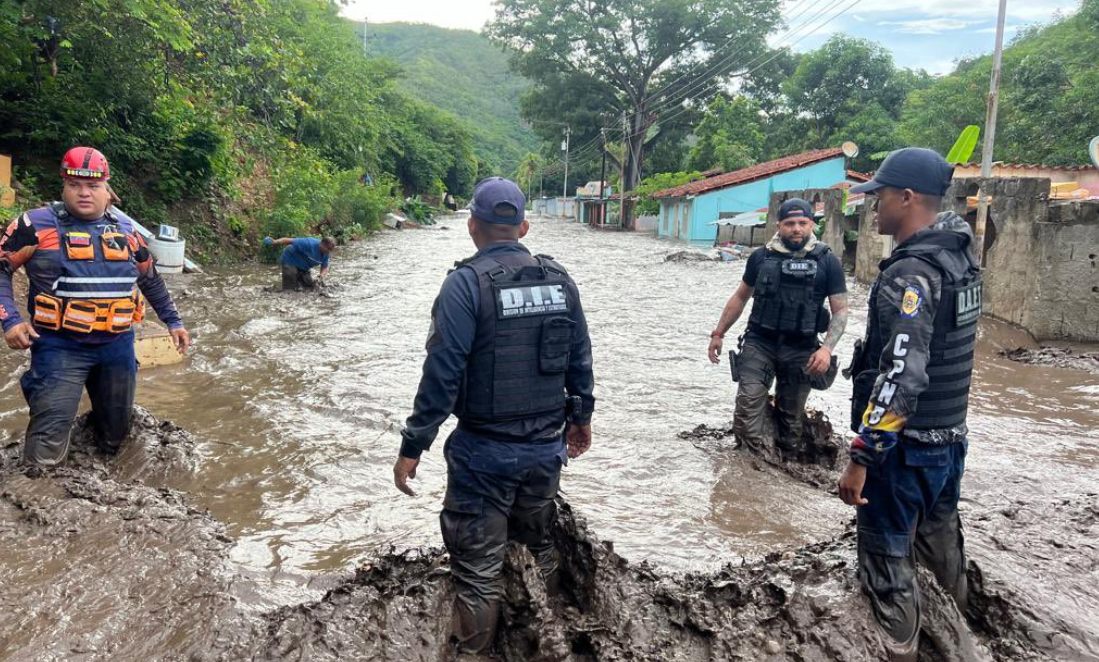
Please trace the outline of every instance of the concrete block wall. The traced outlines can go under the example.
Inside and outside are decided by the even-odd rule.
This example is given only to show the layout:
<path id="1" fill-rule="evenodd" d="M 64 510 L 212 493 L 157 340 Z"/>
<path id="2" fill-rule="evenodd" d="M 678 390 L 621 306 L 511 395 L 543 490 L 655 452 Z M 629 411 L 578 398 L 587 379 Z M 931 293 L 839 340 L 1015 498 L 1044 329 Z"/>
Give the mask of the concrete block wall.
<path id="1" fill-rule="evenodd" d="M 1033 299 L 1033 313 L 1027 327 L 1039 340 L 1056 339 L 1091 342 L 1099 342 L 1099 200 L 1055 203 L 1050 207 L 1047 220 L 1036 224 L 1035 250 L 1037 292 Z"/>
<path id="2" fill-rule="evenodd" d="M 989 227 L 985 230 L 990 236 L 983 262 L 983 309 L 985 314 L 1023 327 L 1034 333 L 1033 325 L 1038 294 L 1038 263 L 1037 226 L 1045 222 L 1048 215 L 1050 180 L 1035 178 L 994 178 L 987 181 L 992 200 L 989 214 Z M 943 206 L 965 216 L 968 196 L 976 196 L 982 182 L 981 178 L 960 178 L 953 181 Z"/>

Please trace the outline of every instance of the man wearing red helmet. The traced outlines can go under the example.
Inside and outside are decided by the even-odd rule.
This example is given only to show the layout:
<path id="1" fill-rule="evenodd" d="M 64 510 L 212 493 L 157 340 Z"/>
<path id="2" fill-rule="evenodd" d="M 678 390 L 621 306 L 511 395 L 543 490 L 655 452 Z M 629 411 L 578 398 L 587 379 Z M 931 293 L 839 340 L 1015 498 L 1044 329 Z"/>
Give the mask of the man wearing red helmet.
<path id="1" fill-rule="evenodd" d="M 109 163 L 98 150 L 80 146 L 67 152 L 61 164 L 62 201 L 24 213 L 9 225 L 0 242 L 0 320 L 8 346 L 18 350 L 31 349 L 31 365 L 20 381 L 31 412 L 23 455 L 26 462 L 44 466 L 58 465 L 67 455 L 71 428 L 85 386 L 92 402 L 92 422 L 97 444 L 105 452 L 116 453 L 127 434 L 136 385 L 136 363 L 132 325 L 143 318 L 146 299 L 170 330 L 176 348 L 184 354 L 191 340 L 142 237 L 136 233 L 131 221 L 110 211 Z M 23 319 L 14 299 L 12 276 L 22 266 L 30 283 L 28 298 L 29 321 Z"/>

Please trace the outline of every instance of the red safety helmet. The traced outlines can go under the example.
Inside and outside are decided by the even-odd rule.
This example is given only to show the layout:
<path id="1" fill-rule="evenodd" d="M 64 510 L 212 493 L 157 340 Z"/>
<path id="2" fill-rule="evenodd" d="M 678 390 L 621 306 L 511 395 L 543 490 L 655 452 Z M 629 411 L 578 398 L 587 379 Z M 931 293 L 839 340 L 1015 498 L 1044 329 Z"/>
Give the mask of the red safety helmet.
<path id="1" fill-rule="evenodd" d="M 65 154 L 62 160 L 60 173 L 63 178 L 85 179 L 100 180 L 104 181 L 110 178 L 109 166 L 106 157 L 99 151 L 90 147 L 74 147 Z"/>

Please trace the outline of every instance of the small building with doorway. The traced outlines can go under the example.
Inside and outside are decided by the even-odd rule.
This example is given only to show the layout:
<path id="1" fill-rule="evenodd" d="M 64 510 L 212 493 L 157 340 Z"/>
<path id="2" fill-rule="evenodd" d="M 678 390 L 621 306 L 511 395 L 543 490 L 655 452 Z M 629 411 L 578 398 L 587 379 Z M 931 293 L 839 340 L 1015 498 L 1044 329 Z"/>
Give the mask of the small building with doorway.
<path id="1" fill-rule="evenodd" d="M 724 173 L 654 193 L 651 197 L 661 202 L 656 235 L 700 244 L 713 244 L 717 236 L 716 222 L 768 207 L 773 193 L 780 191 L 814 189 L 824 189 L 846 180 L 847 173 L 845 156 L 841 148 L 815 150 L 785 157 L 732 172 Z"/>

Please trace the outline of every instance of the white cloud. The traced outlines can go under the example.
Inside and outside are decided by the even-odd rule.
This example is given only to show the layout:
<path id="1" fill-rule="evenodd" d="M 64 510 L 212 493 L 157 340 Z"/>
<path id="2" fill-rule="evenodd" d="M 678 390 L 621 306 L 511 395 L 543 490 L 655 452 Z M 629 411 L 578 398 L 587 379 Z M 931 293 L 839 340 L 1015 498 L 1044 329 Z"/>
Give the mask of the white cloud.
<path id="1" fill-rule="evenodd" d="M 955 0 L 863 0 L 859 6 L 861 14 L 876 13 L 887 14 L 893 16 L 922 16 L 940 18 L 955 18 L 975 20 L 995 20 L 998 12 L 998 0 L 970 0 L 966 2 L 959 2 Z M 1013 2 L 1008 5 L 1008 18 L 1014 21 L 1029 22 L 1050 20 L 1055 12 L 1069 13 L 1076 10 L 1079 4 L 1077 0 L 1029 0 L 1025 2 Z"/>
<path id="2" fill-rule="evenodd" d="M 879 22 L 878 25 L 885 26 L 897 26 L 900 33 L 932 35 L 952 31 L 961 30 L 973 25 L 973 21 L 943 18 L 935 18 L 933 19 L 918 19 L 902 21 L 887 21 Z"/>

